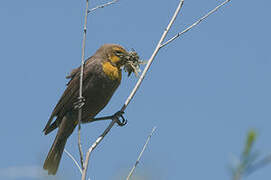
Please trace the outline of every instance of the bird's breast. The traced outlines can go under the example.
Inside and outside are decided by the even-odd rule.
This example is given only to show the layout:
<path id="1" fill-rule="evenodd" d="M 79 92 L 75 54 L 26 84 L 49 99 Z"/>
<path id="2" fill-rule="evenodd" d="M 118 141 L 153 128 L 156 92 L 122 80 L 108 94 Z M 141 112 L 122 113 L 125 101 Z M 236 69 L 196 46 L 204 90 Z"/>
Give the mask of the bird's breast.
<path id="1" fill-rule="evenodd" d="M 85 100 L 85 104 L 83 107 L 83 116 L 82 120 L 83 122 L 87 120 L 87 118 L 96 116 L 96 114 L 102 110 L 107 104 L 118 87 L 120 83 L 121 79 L 121 70 L 116 67 L 115 67 L 109 63 L 105 62 L 106 63 L 102 63 L 102 66 L 99 66 L 99 68 L 95 70 L 95 75 L 93 75 L 91 79 L 87 80 L 84 82 L 84 86 L 86 90 L 84 91 L 83 95 L 86 101 Z"/>

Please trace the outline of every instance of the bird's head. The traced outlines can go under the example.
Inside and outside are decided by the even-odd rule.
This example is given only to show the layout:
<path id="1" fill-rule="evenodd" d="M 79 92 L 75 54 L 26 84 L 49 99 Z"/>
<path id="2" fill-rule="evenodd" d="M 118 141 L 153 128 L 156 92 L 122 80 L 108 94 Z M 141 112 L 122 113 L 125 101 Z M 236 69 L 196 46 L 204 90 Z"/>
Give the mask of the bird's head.
<path id="1" fill-rule="evenodd" d="M 106 53 L 108 57 L 107 59 L 109 60 L 111 64 L 119 68 L 121 68 L 125 65 L 127 61 L 127 57 L 129 56 L 129 52 L 126 51 L 122 46 L 114 44 L 112 44 L 108 45 L 108 48 L 106 48 L 107 52 Z"/>
<path id="2" fill-rule="evenodd" d="M 144 62 L 140 60 L 138 54 L 134 51 L 129 52 L 125 50 L 122 46 L 115 44 L 105 44 L 97 51 L 102 51 L 102 55 L 103 53 L 106 57 L 105 58 L 114 66 L 120 69 L 123 68 L 124 68 L 125 71 L 128 72 L 128 76 L 133 72 L 137 76 L 139 71 L 140 71 L 139 67 L 140 64 L 144 64 Z"/>

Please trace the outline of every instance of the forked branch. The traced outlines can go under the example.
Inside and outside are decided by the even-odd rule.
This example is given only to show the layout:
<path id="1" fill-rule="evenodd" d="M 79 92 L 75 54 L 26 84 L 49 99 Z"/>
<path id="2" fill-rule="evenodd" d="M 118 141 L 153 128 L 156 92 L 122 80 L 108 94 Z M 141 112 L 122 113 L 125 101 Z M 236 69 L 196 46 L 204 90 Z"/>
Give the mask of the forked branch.
<path id="1" fill-rule="evenodd" d="M 88 13 L 91 13 L 96 10 L 100 8 L 103 8 L 112 4 L 116 3 L 118 0 L 114 0 L 112 1 L 111 1 L 107 3 L 100 5 L 88 10 Z"/>
<path id="2" fill-rule="evenodd" d="M 178 33 L 167 41 L 161 45 L 161 48 L 167 45 L 171 42 L 175 40 L 175 39 L 179 37 L 183 34 L 190 30 L 191 29 L 195 26 L 197 25 L 209 16 L 215 12 L 220 8 L 229 2 L 231 0 L 225 0 L 225 1 L 203 16 L 198 20 L 194 23 L 184 30 Z"/>
<path id="3" fill-rule="evenodd" d="M 83 98 L 82 94 L 83 82 L 83 74 L 84 68 L 85 50 L 86 39 L 87 27 L 87 22 L 88 12 L 89 0 L 86 0 L 86 6 L 84 22 L 83 34 L 82 49 L 81 61 L 80 76 L 79 94 L 79 96 L 78 98 L 81 104 L 78 111 L 78 147 L 80 156 L 80 160 L 82 169 L 84 169 L 83 158 L 83 153 L 81 143 L 81 131 L 80 133 L 81 128 L 82 110 L 83 101 L 82 103 Z"/>

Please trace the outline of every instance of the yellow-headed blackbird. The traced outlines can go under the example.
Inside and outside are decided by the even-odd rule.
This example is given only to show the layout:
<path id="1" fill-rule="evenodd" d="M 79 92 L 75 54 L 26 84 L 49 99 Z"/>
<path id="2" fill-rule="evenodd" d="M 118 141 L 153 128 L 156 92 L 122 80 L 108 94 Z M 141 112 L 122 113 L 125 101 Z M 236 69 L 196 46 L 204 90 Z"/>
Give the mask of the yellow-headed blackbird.
<path id="1" fill-rule="evenodd" d="M 83 81 L 83 96 L 85 100 L 82 109 L 82 121 L 83 123 L 94 117 L 105 107 L 120 84 L 122 76 L 122 66 L 125 66 L 129 53 L 121 46 L 114 44 L 105 44 L 99 48 L 93 56 L 87 59 L 84 66 Z M 58 131 L 53 144 L 48 154 L 43 166 L 44 170 L 48 170 L 48 174 L 56 174 L 66 142 L 68 138 L 76 127 L 78 120 L 78 109 L 74 108 L 74 104 L 78 102 L 80 71 L 80 66 L 72 71 L 68 77 L 70 80 L 67 85 L 67 87 L 54 109 L 48 122 L 43 130 L 46 135 L 58 127 Z M 56 120 L 52 123 L 55 116 Z"/>

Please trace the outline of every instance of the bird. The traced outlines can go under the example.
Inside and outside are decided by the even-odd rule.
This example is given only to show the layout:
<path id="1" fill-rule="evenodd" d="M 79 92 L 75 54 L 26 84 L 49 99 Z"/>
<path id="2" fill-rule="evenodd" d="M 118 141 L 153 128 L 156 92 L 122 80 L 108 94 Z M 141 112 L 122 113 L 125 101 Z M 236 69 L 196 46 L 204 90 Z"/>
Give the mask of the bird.
<path id="1" fill-rule="evenodd" d="M 84 64 L 82 94 L 84 98 L 82 109 L 82 117 L 81 121 L 82 123 L 94 121 L 94 117 L 106 106 L 121 82 L 122 76 L 122 69 L 126 67 L 129 71 L 128 73 L 130 76 L 131 67 L 127 64 L 131 55 L 121 46 L 117 44 L 104 44 L 97 50 L 95 54 L 86 60 Z M 66 78 L 70 79 L 64 92 L 53 110 L 51 115 L 43 131 L 45 135 L 46 135 L 58 128 L 58 130 L 54 141 L 44 162 L 43 169 L 48 171 L 49 175 L 56 175 L 64 149 L 67 140 L 78 124 L 78 108 L 74 108 L 78 100 L 79 93 L 80 71 L 81 65 L 73 70 L 71 72 Z"/>

